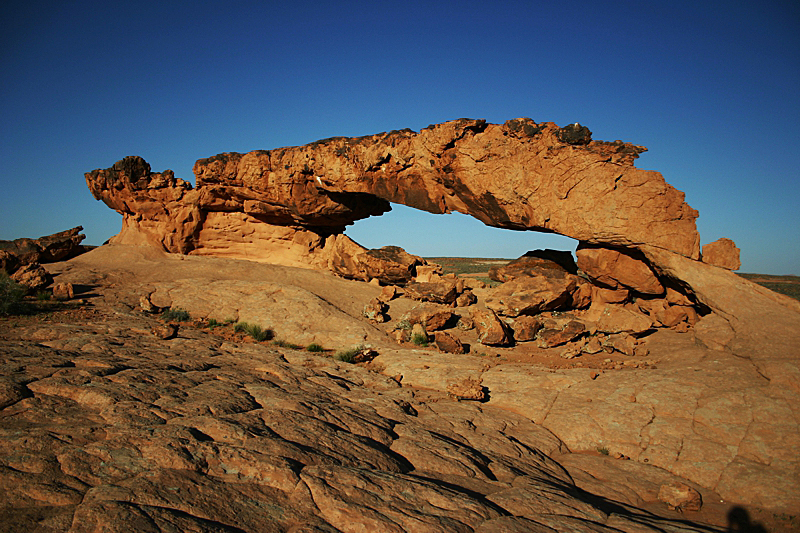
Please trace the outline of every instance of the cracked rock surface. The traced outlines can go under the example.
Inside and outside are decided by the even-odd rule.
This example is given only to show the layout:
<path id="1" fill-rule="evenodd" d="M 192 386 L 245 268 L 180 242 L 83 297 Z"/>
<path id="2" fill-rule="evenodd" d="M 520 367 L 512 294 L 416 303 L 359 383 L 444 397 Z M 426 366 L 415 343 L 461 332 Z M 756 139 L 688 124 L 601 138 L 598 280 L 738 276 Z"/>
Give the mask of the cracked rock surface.
<path id="1" fill-rule="evenodd" d="M 491 383 L 498 369 L 483 372 L 483 383 L 494 397 L 486 403 L 452 401 L 444 392 L 415 388 L 367 368 L 267 343 L 238 342 L 181 324 L 176 337 L 166 340 L 150 333 L 159 320 L 136 309 L 137 291 L 155 275 L 172 284 L 167 268 L 153 269 L 157 256 L 132 262 L 119 247 L 52 267 L 60 277 L 75 284 L 91 303 L 49 315 L 2 319 L 0 330 L 0 519 L 7 531 L 191 531 L 384 532 L 719 531 L 688 511 L 681 516 L 657 500 L 661 485 L 682 481 L 699 491 L 707 502 L 720 497 L 699 484 L 638 460 L 619 460 L 596 453 L 579 454 L 578 437 L 547 422 L 586 397 L 584 373 L 549 374 L 554 396 L 543 419 L 502 399 L 503 388 Z M 655 401 L 645 401 L 646 389 L 622 383 L 605 400 L 621 406 L 629 388 L 644 411 L 635 418 L 642 427 L 652 427 Z M 160 260 L 182 276 L 191 265 L 195 276 L 212 273 L 219 279 L 227 263 L 201 258 L 181 266 L 176 259 Z M 714 403 L 755 397 L 756 386 L 744 385 L 739 397 L 735 389 L 691 406 L 695 413 Z M 609 447 L 615 438 L 610 414 L 592 415 Z M 348 308 L 342 286 L 328 287 L 329 303 L 340 310 Z M 307 290 L 314 290 L 316 271 L 296 273 Z M 255 280 L 264 265 L 241 265 Z M 764 418 L 753 409 L 751 427 Z M 591 383 L 609 386 L 602 375 Z M 126 266 L 112 268 L 110 256 Z M 713 426 L 713 408 L 704 418 Z M 472 358 L 463 356 L 468 374 Z"/>

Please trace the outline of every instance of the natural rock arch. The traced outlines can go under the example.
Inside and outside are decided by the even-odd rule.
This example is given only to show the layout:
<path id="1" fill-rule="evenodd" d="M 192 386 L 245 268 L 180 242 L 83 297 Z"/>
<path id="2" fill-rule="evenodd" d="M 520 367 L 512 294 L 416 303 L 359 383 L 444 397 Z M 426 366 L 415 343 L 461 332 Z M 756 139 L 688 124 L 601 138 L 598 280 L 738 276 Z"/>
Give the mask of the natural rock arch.
<path id="1" fill-rule="evenodd" d="M 666 183 L 660 173 L 636 168 L 632 162 L 645 148 L 620 141 L 593 141 L 589 129 L 576 123 L 562 128 L 524 118 L 493 125 L 481 120 L 462 119 L 430 126 L 417 133 L 407 129 L 357 138 L 336 137 L 301 146 L 246 153 L 225 153 L 195 162 L 196 187 L 175 177 L 171 170 L 155 174 L 141 157 L 127 157 L 110 168 L 86 173 L 86 181 L 93 195 L 123 215 L 122 231 L 111 242 L 152 244 L 174 253 L 234 257 L 297 266 L 327 269 L 344 276 L 361 279 L 378 278 L 390 283 L 409 281 L 420 259 L 395 249 L 376 252 L 361 247 L 342 233 L 347 223 L 386 212 L 392 201 L 434 213 L 461 212 L 500 228 L 554 232 L 579 240 L 581 245 L 633 256 L 658 276 L 669 278 L 686 293 L 726 316 L 747 312 L 729 289 L 744 282 L 723 269 L 701 263 L 695 211 L 684 201 L 684 194 Z M 743 293 L 760 292 L 749 284 Z"/>
<path id="2" fill-rule="evenodd" d="M 87 183 L 94 196 L 124 215 L 123 228 L 115 242 L 152 242 L 171 252 L 236 257 L 295 265 L 329 268 L 342 274 L 342 257 L 361 256 L 366 252 L 342 235 L 345 226 L 355 220 L 385 213 L 391 201 L 434 213 L 463 212 L 495 227 L 560 233 L 585 243 L 634 248 L 648 245 L 693 259 L 699 258 L 699 238 L 694 221 L 698 213 L 684 202 L 684 195 L 666 183 L 659 173 L 635 168 L 632 162 L 645 148 L 622 142 L 593 141 L 588 128 L 575 124 L 561 128 L 552 123 L 536 123 L 529 119 L 515 119 L 501 125 L 463 119 L 430 126 L 417 133 L 408 129 L 358 138 L 332 138 L 302 146 L 246 153 L 226 153 L 197 161 L 194 167 L 197 187 L 175 178 L 172 172 L 153 173 L 143 159 L 129 156 L 109 169 L 86 173 Z M 358 269 L 364 258 L 350 266 Z"/>

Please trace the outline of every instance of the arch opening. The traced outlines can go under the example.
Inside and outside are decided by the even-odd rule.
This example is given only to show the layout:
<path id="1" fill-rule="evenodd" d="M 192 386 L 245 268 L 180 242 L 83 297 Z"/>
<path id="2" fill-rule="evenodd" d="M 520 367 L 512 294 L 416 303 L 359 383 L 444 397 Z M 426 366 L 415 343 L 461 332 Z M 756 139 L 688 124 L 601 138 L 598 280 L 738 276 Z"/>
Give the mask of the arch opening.
<path id="1" fill-rule="evenodd" d="M 519 231 L 490 227 L 471 216 L 460 213 L 434 214 L 400 204 L 392 203 L 392 210 L 380 216 L 363 219 L 346 228 L 345 235 L 367 248 L 378 248 L 390 245 L 400 246 L 409 253 L 425 257 L 476 257 L 516 259 L 532 249 L 550 249 L 568 251 L 574 255 L 578 244 L 577 240 L 559 234 L 534 231 Z"/>

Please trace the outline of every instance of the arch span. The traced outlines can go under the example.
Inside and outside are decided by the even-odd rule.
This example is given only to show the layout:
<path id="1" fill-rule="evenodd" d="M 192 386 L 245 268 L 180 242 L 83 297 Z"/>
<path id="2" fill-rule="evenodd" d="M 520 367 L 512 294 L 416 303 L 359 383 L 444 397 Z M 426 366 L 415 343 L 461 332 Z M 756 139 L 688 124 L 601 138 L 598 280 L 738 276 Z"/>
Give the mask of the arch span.
<path id="1" fill-rule="evenodd" d="M 153 173 L 143 158 L 129 157 L 106 169 L 85 174 L 92 195 L 123 214 L 123 228 L 115 242 L 150 242 L 170 252 L 235 257 L 300 266 L 330 269 L 340 274 L 367 277 L 375 272 L 375 256 L 343 235 L 346 226 L 357 220 L 386 213 L 392 202 L 434 213 L 461 212 L 493 227 L 558 233 L 586 244 L 642 250 L 657 269 L 659 258 L 646 250 L 660 250 L 690 259 L 699 259 L 699 236 L 694 223 L 698 213 L 684 202 L 684 195 L 666 183 L 660 173 L 638 169 L 632 163 L 645 148 L 627 143 L 594 141 L 588 128 L 575 124 L 560 128 L 555 124 L 515 118 L 502 124 L 489 124 L 482 120 L 462 119 L 428 127 L 419 132 L 403 130 L 357 138 L 330 138 L 303 146 L 246 153 L 225 153 L 195 162 L 196 187 L 175 178 L 171 171 Z M 396 259 L 412 276 L 414 260 L 407 254 Z"/>

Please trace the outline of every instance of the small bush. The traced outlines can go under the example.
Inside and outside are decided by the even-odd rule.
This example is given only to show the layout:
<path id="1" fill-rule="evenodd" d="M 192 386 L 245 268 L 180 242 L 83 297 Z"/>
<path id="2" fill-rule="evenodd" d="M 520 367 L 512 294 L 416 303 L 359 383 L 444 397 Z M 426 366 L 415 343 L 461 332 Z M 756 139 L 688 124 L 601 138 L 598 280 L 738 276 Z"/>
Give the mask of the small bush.
<path id="1" fill-rule="evenodd" d="M 279 339 L 272 342 L 277 346 L 290 349 L 297 350 L 303 349 L 303 346 L 289 342 L 284 340 Z"/>
<path id="2" fill-rule="evenodd" d="M 268 328 L 263 328 L 259 325 L 255 324 L 251 324 L 244 322 L 239 322 L 234 325 L 234 331 L 238 333 L 245 333 L 258 342 L 269 340 L 275 335 L 272 330 Z"/>
<path id="3" fill-rule="evenodd" d="M 419 346 L 428 346 L 429 341 L 427 335 L 419 333 L 417 333 L 412 336 L 412 343 Z"/>
<path id="4" fill-rule="evenodd" d="M 597 450 L 600 454 L 605 455 L 609 455 L 609 451 L 607 448 L 603 447 L 598 447 Z"/>
<path id="5" fill-rule="evenodd" d="M 163 312 L 162 317 L 165 321 L 184 322 L 189 321 L 191 318 L 189 312 L 185 310 L 177 308 L 173 309 L 170 308 Z"/>
<path id="6" fill-rule="evenodd" d="M 316 343 L 312 343 L 307 346 L 307 351 L 312 352 L 322 352 L 325 350 L 324 349 L 321 345 Z"/>
<path id="7" fill-rule="evenodd" d="M 273 335 L 272 331 L 268 328 L 263 328 L 258 325 L 249 325 L 246 331 L 253 339 L 259 342 L 264 341 L 271 339 Z"/>
<path id="8" fill-rule="evenodd" d="M 357 347 L 346 350 L 343 350 L 336 353 L 333 357 L 335 359 L 347 363 L 354 363 L 357 354 L 361 351 L 361 347 Z"/>
<path id="9" fill-rule="evenodd" d="M 10 278 L 4 271 L 0 270 L 0 316 L 16 314 L 23 312 L 23 299 L 26 293 L 26 289 L 22 286 Z"/>
<path id="10" fill-rule="evenodd" d="M 49 292 L 45 291 L 38 291 L 36 295 L 37 300 L 42 301 L 48 301 L 51 299 L 51 295 Z"/>
<path id="11" fill-rule="evenodd" d="M 208 320 L 208 327 L 212 329 L 221 325 L 216 319 L 212 318 Z"/>

